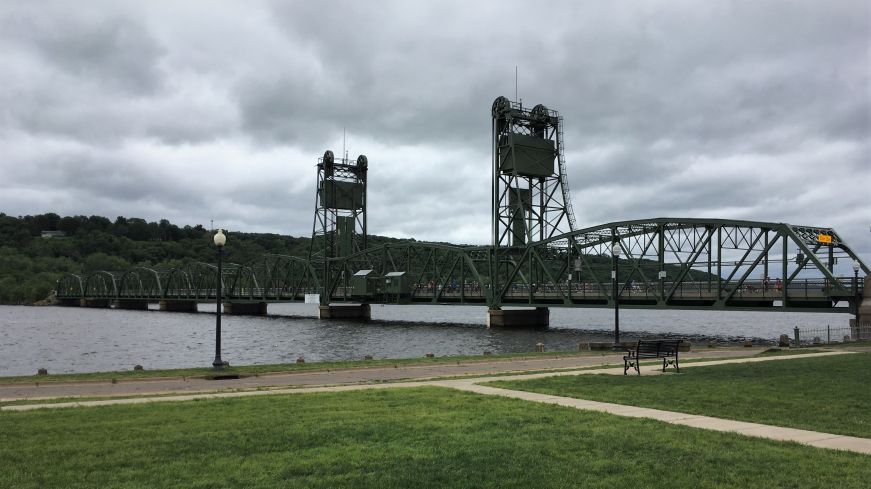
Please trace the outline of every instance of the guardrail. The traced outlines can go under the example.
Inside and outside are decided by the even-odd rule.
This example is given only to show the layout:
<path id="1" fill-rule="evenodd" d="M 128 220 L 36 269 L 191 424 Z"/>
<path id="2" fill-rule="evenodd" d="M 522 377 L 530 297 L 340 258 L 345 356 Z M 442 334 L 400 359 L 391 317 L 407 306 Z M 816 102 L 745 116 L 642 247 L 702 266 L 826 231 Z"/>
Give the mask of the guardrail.
<path id="1" fill-rule="evenodd" d="M 849 326 L 841 326 L 833 327 L 829 325 L 817 328 L 794 328 L 793 335 L 793 345 L 798 346 L 807 346 L 831 344 L 835 344 L 856 341 L 862 341 L 871 340 L 871 325 L 864 323 L 857 326 L 854 323 Z"/>

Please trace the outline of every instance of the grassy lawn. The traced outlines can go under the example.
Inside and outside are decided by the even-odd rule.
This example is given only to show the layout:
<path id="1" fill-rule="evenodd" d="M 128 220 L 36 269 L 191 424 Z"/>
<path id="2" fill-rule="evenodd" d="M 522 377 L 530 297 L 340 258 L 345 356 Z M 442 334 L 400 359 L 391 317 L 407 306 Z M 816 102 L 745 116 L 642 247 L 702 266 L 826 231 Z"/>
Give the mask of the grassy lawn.
<path id="1" fill-rule="evenodd" d="M 755 363 L 686 368 L 679 374 L 639 376 L 634 375 L 622 376 L 587 375 L 538 379 L 526 381 L 501 381 L 488 384 L 498 387 L 615 403 L 647 407 L 840 434 L 871 438 L 871 388 L 871 353 L 853 354 Z"/>
<path id="2" fill-rule="evenodd" d="M 429 358 L 383 359 L 324 362 L 232 366 L 221 372 L 238 374 L 244 376 L 253 376 L 274 373 L 383 367 L 441 365 L 451 363 L 468 363 L 531 359 L 586 357 L 600 357 L 613 352 L 607 351 L 566 351 L 536 353 L 530 352 L 484 356 L 480 355 L 450 356 Z M 214 374 L 210 367 L 202 368 L 168 369 L 156 370 L 100 372 L 69 374 L 60 374 L 0 377 L 0 384 L 39 383 L 59 382 L 129 380 L 162 378 L 167 377 L 206 377 Z M 805 348 L 798 350 L 783 350 L 778 352 L 760 353 L 758 355 L 780 355 L 812 353 L 819 350 Z"/>
<path id="3" fill-rule="evenodd" d="M 668 487 L 863 487 L 871 477 L 871 467 L 866 456 L 670 425 L 649 420 L 625 418 L 503 398 L 488 397 L 433 387 L 429 388 L 279 396 L 92 408 L 77 408 L 0 414 L 0 487 L 31 488 L 60 487 L 171 487 L 178 488 L 223 487 L 401 488 L 408 487 L 467 488 L 504 487 L 543 488 L 588 487 L 651 487 L 651 481 L 669 481 Z"/>

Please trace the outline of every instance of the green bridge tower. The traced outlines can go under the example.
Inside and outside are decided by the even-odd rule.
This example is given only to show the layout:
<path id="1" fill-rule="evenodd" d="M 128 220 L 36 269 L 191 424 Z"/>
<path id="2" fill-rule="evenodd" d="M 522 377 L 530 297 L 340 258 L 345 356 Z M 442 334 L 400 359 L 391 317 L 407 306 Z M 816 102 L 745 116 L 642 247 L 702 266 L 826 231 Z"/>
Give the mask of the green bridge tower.
<path id="1" fill-rule="evenodd" d="M 323 270 L 322 279 L 323 290 L 319 296 L 323 315 L 325 306 L 329 310 L 330 285 L 339 282 L 343 277 L 333 277 L 334 267 L 329 266 L 331 260 L 365 250 L 367 246 L 367 219 L 366 214 L 368 159 L 365 155 L 360 155 L 354 162 L 345 157 L 337 161 L 332 151 L 327 150 L 317 163 L 318 173 L 312 235 L 308 260 Z"/>
<path id="2" fill-rule="evenodd" d="M 548 321 L 548 310 L 542 307 L 532 311 L 501 311 L 496 296 L 516 277 L 516 263 L 532 244 L 575 231 L 575 223 L 565 169 L 563 142 L 562 119 L 557 112 L 539 104 L 530 109 L 524 108 L 522 104 L 500 96 L 492 104 L 492 205 L 492 249 L 490 261 L 491 293 L 489 318 L 494 325 L 518 322 L 546 325 Z M 545 277 L 535 277 L 536 267 L 531 267 L 523 281 L 528 284 L 544 283 Z"/>

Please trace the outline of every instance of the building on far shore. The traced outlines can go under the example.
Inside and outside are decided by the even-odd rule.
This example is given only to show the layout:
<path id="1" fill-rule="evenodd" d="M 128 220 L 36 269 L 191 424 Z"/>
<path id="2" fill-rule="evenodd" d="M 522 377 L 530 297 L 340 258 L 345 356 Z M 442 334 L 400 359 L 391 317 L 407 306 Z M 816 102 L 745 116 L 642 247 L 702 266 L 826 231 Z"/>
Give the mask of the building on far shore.
<path id="1" fill-rule="evenodd" d="M 48 238 L 65 237 L 66 235 L 67 234 L 63 231 L 51 230 L 45 230 L 41 232 L 41 237 L 44 238 Z"/>

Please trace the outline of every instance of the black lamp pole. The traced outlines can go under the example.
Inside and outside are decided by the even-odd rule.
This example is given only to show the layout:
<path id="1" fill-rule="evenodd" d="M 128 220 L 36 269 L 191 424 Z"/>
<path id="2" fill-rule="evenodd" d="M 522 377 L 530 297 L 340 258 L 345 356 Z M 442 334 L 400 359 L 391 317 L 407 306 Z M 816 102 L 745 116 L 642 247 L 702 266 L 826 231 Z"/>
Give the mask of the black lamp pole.
<path id="1" fill-rule="evenodd" d="M 619 266 L 619 261 L 620 251 L 618 243 L 614 243 L 612 250 L 613 260 L 614 258 L 613 283 L 614 313 L 614 340 L 613 351 L 619 351 L 623 349 L 620 343 L 619 322 L 619 295 L 618 288 Z"/>
<path id="2" fill-rule="evenodd" d="M 220 229 L 215 236 L 214 241 L 217 247 L 218 263 L 217 269 L 216 304 L 217 308 L 216 313 L 216 330 L 215 353 L 215 358 L 213 362 L 213 369 L 218 370 L 223 368 L 224 364 L 221 358 L 221 329 L 222 307 L 222 268 L 223 248 L 226 241 L 226 237 Z"/>
<path id="3" fill-rule="evenodd" d="M 860 335 L 859 330 L 859 307 L 860 297 L 858 289 L 858 280 L 859 264 L 857 260 L 853 265 L 854 271 L 853 287 L 854 293 L 854 311 L 857 340 Z"/>

